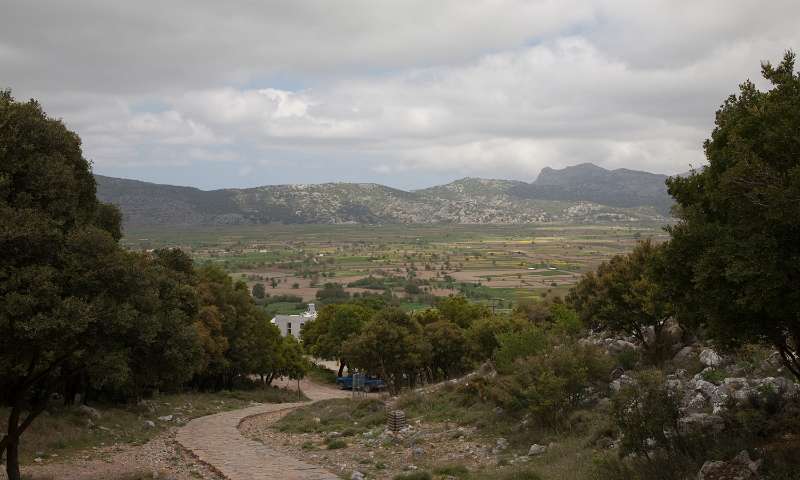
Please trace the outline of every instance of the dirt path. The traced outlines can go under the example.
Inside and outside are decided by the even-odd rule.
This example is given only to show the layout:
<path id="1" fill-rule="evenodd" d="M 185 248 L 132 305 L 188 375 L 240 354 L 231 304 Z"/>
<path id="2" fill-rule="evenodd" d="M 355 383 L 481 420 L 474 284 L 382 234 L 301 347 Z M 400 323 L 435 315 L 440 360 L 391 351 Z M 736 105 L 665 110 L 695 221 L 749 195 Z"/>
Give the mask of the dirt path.
<path id="1" fill-rule="evenodd" d="M 335 480 L 339 477 L 319 467 L 305 463 L 271 448 L 257 441 L 248 439 L 241 435 L 238 427 L 246 418 L 293 409 L 308 404 L 304 401 L 298 403 L 268 404 L 202 417 L 193 420 L 179 430 L 176 436 L 177 442 L 190 452 L 201 462 L 207 465 L 228 480 Z M 303 381 L 300 388 L 313 401 L 344 397 L 348 393 L 334 388 Z"/>

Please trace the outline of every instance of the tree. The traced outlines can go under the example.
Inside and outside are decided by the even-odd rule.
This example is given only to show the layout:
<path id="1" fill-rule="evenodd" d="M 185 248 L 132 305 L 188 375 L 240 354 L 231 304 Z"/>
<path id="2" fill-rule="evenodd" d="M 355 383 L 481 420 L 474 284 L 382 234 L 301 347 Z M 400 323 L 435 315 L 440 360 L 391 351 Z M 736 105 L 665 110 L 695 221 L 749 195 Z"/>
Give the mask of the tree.
<path id="1" fill-rule="evenodd" d="M 346 291 L 344 289 L 342 285 L 337 283 L 325 283 L 321 289 L 317 291 L 316 296 L 317 300 L 322 304 L 337 303 L 343 303 L 349 300 L 350 294 Z"/>
<path id="2" fill-rule="evenodd" d="M 198 382 L 203 388 L 220 389 L 232 389 L 239 378 L 250 374 L 259 373 L 264 363 L 264 355 L 268 355 L 273 344 L 265 341 L 266 337 L 275 333 L 276 329 L 270 322 L 266 313 L 255 304 L 245 283 L 240 281 L 235 283 L 225 271 L 216 266 L 207 265 L 197 270 L 198 282 L 196 287 L 199 297 L 200 304 L 210 316 L 205 318 L 214 322 L 218 321 L 227 344 L 223 356 L 211 357 L 207 369 L 199 375 Z"/>
<path id="3" fill-rule="evenodd" d="M 20 479 L 18 456 L 20 437 L 46 407 L 52 392 L 67 393 L 78 376 L 88 377 L 96 389 L 108 385 L 156 386 L 185 379 L 193 369 L 180 370 L 191 358 L 193 349 L 183 350 L 192 337 L 191 307 L 179 306 L 182 290 L 174 278 L 148 257 L 123 251 L 116 242 L 121 235 L 119 212 L 96 201 L 94 180 L 88 162 L 83 158 L 79 138 L 59 121 L 48 118 L 36 101 L 18 103 L 7 90 L 0 93 L 0 401 L 11 407 L 5 432 L 0 440 L 0 456 L 6 453 L 8 478 L 14 480 Z M 166 362 L 154 373 L 137 367 L 136 353 L 154 354 L 165 327 L 175 328 L 181 340 L 160 352 L 159 361 Z"/>
<path id="4" fill-rule="evenodd" d="M 477 362 L 481 362 L 493 358 L 495 352 L 499 346 L 498 336 L 505 333 L 522 331 L 528 323 L 519 319 L 506 316 L 493 316 L 491 317 L 485 317 L 473 322 L 465 332 L 466 339 L 469 347 L 469 355 L 471 359 Z"/>
<path id="5" fill-rule="evenodd" d="M 800 380 L 800 215 L 800 76 L 794 72 L 795 54 L 787 52 L 779 66 L 762 63 L 762 75 L 772 84 L 769 90 L 760 92 L 750 80 L 742 84 L 738 95 L 731 95 L 717 112 L 714 131 L 704 145 L 708 166 L 685 177 L 674 177 L 668 180 L 668 190 L 678 203 L 675 212 L 681 221 L 670 229 L 672 237 L 667 252 L 669 271 L 665 284 L 679 309 L 681 321 L 704 325 L 720 344 L 734 346 L 746 341 L 764 341 L 775 346 L 787 368 Z"/>
<path id="6" fill-rule="evenodd" d="M 667 352 L 664 348 L 664 329 L 673 313 L 673 307 L 666 292 L 659 282 L 665 263 L 663 251 L 665 247 L 654 245 L 649 239 L 638 244 L 630 254 L 614 256 L 609 262 L 603 262 L 595 272 L 588 272 L 570 292 L 567 299 L 580 315 L 583 323 L 593 327 L 634 336 L 639 340 L 655 362 L 662 362 Z"/>
<path id="7" fill-rule="evenodd" d="M 436 307 L 442 317 L 454 323 L 463 328 L 468 328 L 471 323 L 476 320 L 490 315 L 489 309 L 484 305 L 469 302 L 464 296 L 449 296 L 442 299 L 437 303 Z"/>
<path id="8" fill-rule="evenodd" d="M 365 306 L 354 304 L 333 304 L 324 306 L 319 312 L 316 319 L 307 323 L 301 332 L 301 337 L 308 352 L 315 356 L 328 360 L 338 360 L 340 364 L 338 375 L 341 376 L 344 368 L 348 363 L 343 353 L 344 345 L 360 332 L 363 326 L 375 312 Z"/>
<path id="9" fill-rule="evenodd" d="M 264 284 L 260 283 L 257 283 L 253 285 L 252 290 L 252 296 L 257 299 L 264 299 L 266 295 L 265 288 Z"/>
<path id="10" fill-rule="evenodd" d="M 361 333 L 345 346 L 344 355 L 350 360 L 354 367 L 361 369 L 368 373 L 379 374 L 385 381 L 390 391 L 394 394 L 398 393 L 404 384 L 413 385 L 429 361 L 432 349 L 422 334 L 422 327 L 404 312 L 397 308 L 388 308 L 376 313 L 364 327 Z"/>
<path id="11" fill-rule="evenodd" d="M 452 375 L 462 373 L 468 366 L 468 345 L 462 329 L 452 322 L 442 320 L 425 325 L 423 332 L 424 336 L 431 345 L 430 370 L 433 378 L 448 378 Z"/>

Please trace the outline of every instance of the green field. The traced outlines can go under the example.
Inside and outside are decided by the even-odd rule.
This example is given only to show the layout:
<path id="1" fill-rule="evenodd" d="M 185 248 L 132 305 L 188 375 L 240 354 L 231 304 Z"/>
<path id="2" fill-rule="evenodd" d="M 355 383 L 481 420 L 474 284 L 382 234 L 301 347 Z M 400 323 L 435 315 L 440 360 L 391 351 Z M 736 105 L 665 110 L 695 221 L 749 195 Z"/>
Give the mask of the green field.
<path id="1" fill-rule="evenodd" d="M 506 310 L 518 299 L 565 293 L 583 273 L 616 254 L 629 251 L 639 239 L 651 238 L 657 241 L 667 238 L 662 225 L 633 222 L 597 225 L 553 224 L 523 225 L 282 225 L 129 229 L 123 240 L 125 246 L 136 251 L 176 246 L 190 253 L 198 264 L 209 262 L 222 266 L 235 277 L 251 283 L 264 282 L 268 295 L 295 295 L 307 302 L 313 300 L 318 289 L 325 283 L 338 282 L 350 293 L 380 293 L 387 290 L 401 301 L 403 307 L 410 310 L 422 308 L 438 296 L 461 293 L 473 300 Z M 271 308 L 270 313 L 292 313 L 298 310 L 297 303 L 277 302 Z"/>

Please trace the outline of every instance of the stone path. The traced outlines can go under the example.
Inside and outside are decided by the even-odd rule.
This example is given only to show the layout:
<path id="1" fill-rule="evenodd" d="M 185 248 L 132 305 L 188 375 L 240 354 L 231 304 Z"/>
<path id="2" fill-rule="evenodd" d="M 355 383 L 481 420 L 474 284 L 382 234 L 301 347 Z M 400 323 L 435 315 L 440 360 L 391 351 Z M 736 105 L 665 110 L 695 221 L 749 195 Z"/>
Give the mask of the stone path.
<path id="1" fill-rule="evenodd" d="M 311 465 L 281 453 L 259 442 L 243 437 L 237 427 L 247 418 L 264 414 L 294 409 L 308 404 L 306 401 L 297 403 L 267 404 L 202 417 L 192 420 L 177 433 L 176 440 L 199 460 L 228 480 L 335 480 L 339 477 L 317 466 Z M 300 388 L 313 401 L 345 397 L 350 393 L 333 388 L 303 381 Z"/>

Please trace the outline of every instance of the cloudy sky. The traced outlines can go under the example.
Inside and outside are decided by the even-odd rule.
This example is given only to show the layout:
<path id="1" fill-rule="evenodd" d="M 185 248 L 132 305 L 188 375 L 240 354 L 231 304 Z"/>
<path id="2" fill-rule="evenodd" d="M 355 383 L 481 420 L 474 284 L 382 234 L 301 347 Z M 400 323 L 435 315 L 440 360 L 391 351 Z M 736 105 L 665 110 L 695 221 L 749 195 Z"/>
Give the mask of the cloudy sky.
<path id="1" fill-rule="evenodd" d="M 10 87 L 18 99 L 36 97 L 50 114 L 61 118 L 83 138 L 85 154 L 99 174 L 210 188 L 335 181 L 372 181 L 403 188 L 418 188 L 467 176 L 533 180 L 541 168 L 592 162 L 608 168 L 622 167 L 674 174 L 703 163 L 701 144 L 712 128 L 715 108 L 747 78 L 758 79 L 760 60 L 777 61 L 787 48 L 800 49 L 800 3 L 796 0 L 560 0 L 248 1 L 188 0 L 117 2 L 112 1 L 6 0 L 0 19 L 0 87 Z"/>

